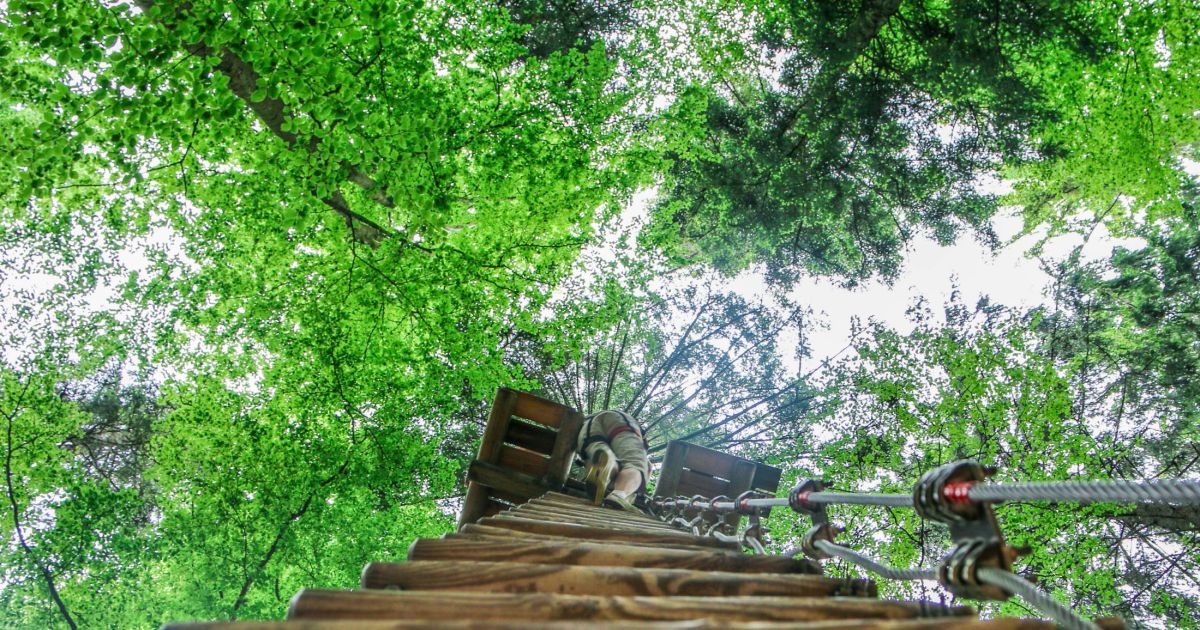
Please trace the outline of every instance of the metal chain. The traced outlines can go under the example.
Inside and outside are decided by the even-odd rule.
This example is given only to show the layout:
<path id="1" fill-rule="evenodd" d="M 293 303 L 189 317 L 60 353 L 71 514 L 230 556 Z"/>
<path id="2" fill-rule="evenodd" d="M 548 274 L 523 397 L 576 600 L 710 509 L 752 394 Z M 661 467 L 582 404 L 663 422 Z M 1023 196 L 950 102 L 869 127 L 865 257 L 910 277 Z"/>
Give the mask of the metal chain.
<path id="1" fill-rule="evenodd" d="M 848 548 L 823 540 L 816 540 L 813 544 L 820 550 L 828 554 L 860 567 L 887 579 L 900 580 L 937 580 L 936 571 L 927 569 L 902 569 L 885 566 Z"/>
<path id="2" fill-rule="evenodd" d="M 1003 570 L 987 567 L 977 569 L 976 577 L 981 581 L 1018 595 L 1065 630 L 1100 630 L 1099 626 L 1091 621 L 1080 617 L 1067 607 L 1023 578 Z"/>

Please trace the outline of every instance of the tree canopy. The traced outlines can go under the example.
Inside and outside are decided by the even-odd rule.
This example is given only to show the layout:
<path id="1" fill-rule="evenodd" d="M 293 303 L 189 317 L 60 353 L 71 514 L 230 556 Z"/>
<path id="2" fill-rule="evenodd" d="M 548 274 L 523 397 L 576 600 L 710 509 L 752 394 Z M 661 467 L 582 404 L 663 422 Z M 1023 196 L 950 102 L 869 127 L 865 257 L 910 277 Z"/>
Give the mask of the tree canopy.
<path id="1" fill-rule="evenodd" d="M 299 587 L 353 585 L 364 561 L 396 555 L 412 538 L 448 530 L 492 392 L 503 384 L 533 390 L 588 411 L 620 406 L 642 417 L 653 447 L 686 438 L 857 487 L 903 487 L 928 467 L 962 455 L 1005 466 L 1013 478 L 1196 476 L 1196 251 L 1198 9 L 1193 2 L 1039 2 L 896 0 L 849 2 L 558 0 L 316 1 L 12 0 L 0 6 L 0 347 L 0 454 L 4 462 L 0 562 L 0 624 L 19 627 L 153 627 L 171 619 L 277 618 Z M 1146 242 L 1101 261 L 1046 261 L 1057 280 L 1044 306 L 1028 310 L 951 302 L 943 318 L 926 302 L 915 307 L 912 332 L 864 323 L 845 358 L 809 357 L 815 304 L 790 288 L 816 276 L 849 286 L 895 279 L 918 236 L 1001 245 L 990 220 L 1006 204 L 1022 213 L 1028 233 L 1091 236 L 1098 225 Z M 1142 623 L 1185 627 L 1195 603 L 1196 514 L 1093 508 L 1076 521 L 1032 505 L 1004 515 L 1031 542 L 1045 543 L 1028 565 L 1066 601 L 1097 614 L 1119 611 Z M 864 516 L 860 538 L 897 565 L 928 557 L 940 543 L 913 521 Z"/>

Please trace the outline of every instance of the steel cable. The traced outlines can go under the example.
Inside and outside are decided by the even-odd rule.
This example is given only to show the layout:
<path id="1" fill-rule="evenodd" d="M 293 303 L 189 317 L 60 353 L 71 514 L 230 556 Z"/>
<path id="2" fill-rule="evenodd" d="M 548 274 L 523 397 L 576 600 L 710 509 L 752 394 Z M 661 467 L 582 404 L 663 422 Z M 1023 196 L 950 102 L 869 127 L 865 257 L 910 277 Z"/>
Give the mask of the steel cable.
<path id="1" fill-rule="evenodd" d="M 1046 501 L 1087 503 L 1102 502 L 1133 503 L 1162 503 L 1188 505 L 1200 505 L 1200 481 L 1184 480 L 1131 481 L 1126 480 L 1091 480 L 1081 481 L 996 483 L 980 483 L 972 485 L 966 493 L 971 501 L 989 502 L 1004 501 Z M 848 504 L 893 507 L 913 507 L 912 495 L 906 494 L 827 492 L 827 491 L 808 493 L 804 499 L 807 504 Z M 785 497 L 746 500 L 742 503 L 748 508 L 789 507 L 789 500 Z M 703 506 L 721 512 L 736 511 L 739 506 L 736 501 L 719 502 Z M 681 505 L 691 506 L 691 502 L 677 502 Z M 674 505 L 676 502 L 667 502 L 663 505 Z"/>
<path id="2" fill-rule="evenodd" d="M 1080 502 L 1160 503 L 1200 504 L 1200 481 L 1174 480 L 1139 481 L 1113 480 L 1096 480 L 1030 483 L 977 484 L 971 487 L 968 493 L 969 498 L 976 501 L 1033 500 Z"/>
<path id="3" fill-rule="evenodd" d="M 936 571 L 928 569 L 902 569 L 885 566 L 866 556 L 860 554 L 848 548 L 823 540 L 818 540 L 813 543 L 815 547 L 821 551 L 867 570 L 887 579 L 900 580 L 937 580 Z"/>
<path id="4" fill-rule="evenodd" d="M 977 570 L 976 575 L 978 580 L 1018 595 L 1065 630 L 1100 630 L 1099 626 L 1093 622 L 1078 616 L 1070 609 L 1028 581 L 1016 575 L 999 569 L 984 567 Z"/>

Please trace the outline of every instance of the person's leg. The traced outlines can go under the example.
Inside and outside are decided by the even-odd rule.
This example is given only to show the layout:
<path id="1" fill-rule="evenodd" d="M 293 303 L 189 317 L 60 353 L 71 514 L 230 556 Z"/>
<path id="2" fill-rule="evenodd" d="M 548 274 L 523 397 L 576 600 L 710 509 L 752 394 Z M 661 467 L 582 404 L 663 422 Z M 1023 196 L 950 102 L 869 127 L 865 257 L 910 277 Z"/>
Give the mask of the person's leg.
<path id="1" fill-rule="evenodd" d="M 640 435 L 631 431 L 616 434 L 612 442 L 614 451 L 621 465 L 621 469 L 612 485 L 612 490 L 605 499 L 607 503 L 626 510 L 638 511 L 634 505 L 634 497 L 645 488 L 649 469 L 648 455 Z"/>
<path id="2" fill-rule="evenodd" d="M 611 485 L 611 491 L 619 491 L 628 496 L 636 494 L 640 488 L 644 485 L 642 475 L 640 471 L 634 468 L 622 468 Z"/>
<path id="3" fill-rule="evenodd" d="M 604 497 L 608 494 L 613 480 L 619 476 L 618 471 L 619 465 L 617 457 L 608 444 L 601 442 L 596 442 L 589 445 L 585 450 L 585 456 L 588 463 L 584 481 L 593 495 L 593 504 L 601 505 Z"/>

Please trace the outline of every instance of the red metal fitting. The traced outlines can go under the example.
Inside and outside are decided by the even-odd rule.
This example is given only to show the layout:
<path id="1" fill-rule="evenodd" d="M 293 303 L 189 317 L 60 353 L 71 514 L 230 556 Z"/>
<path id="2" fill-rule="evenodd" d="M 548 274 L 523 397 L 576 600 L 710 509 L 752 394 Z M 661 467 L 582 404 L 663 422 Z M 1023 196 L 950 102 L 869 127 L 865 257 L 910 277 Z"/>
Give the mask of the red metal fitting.
<path id="1" fill-rule="evenodd" d="M 970 503 L 971 501 L 969 494 L 970 490 L 977 482 L 971 481 L 962 481 L 960 482 L 954 482 L 946 483 L 943 489 L 943 495 L 945 499 L 953 503 Z"/>

